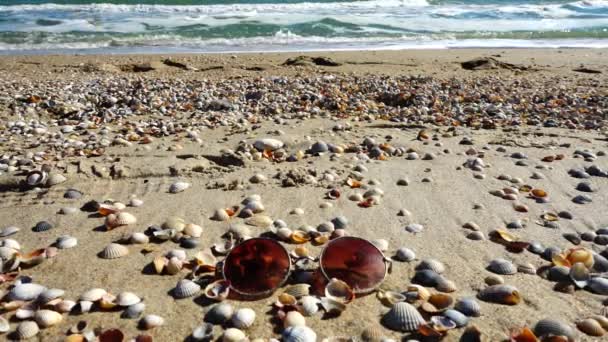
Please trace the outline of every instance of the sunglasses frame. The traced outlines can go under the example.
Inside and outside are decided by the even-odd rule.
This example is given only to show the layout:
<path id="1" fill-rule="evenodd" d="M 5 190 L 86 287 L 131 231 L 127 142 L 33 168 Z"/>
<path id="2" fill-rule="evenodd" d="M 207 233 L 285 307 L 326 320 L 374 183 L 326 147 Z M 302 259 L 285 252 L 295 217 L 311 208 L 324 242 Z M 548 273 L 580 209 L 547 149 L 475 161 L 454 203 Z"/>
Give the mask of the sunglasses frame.
<path id="1" fill-rule="evenodd" d="M 241 245 L 252 240 L 267 240 L 273 242 L 281 248 L 289 260 L 288 269 L 285 276 L 275 288 L 256 293 L 250 293 L 242 292 L 230 285 L 230 290 L 235 292 L 240 295 L 246 297 L 264 297 L 272 294 L 279 288 L 285 284 L 292 272 L 292 257 L 286 247 L 284 246 L 278 241 L 274 239 L 265 237 L 257 237 L 245 240 L 236 245 L 227 255 L 225 259 L 222 261 L 221 274 L 222 278 L 230 283 L 230 279 L 227 279 L 225 275 L 226 262 L 232 251 Z M 342 239 L 354 239 L 364 241 L 374 248 L 383 258 L 385 269 L 383 279 L 374 288 L 353 290 L 354 294 L 367 294 L 379 288 L 391 271 L 392 260 L 384 255 L 384 254 L 379 248 L 369 241 L 362 238 L 350 236 L 343 236 L 329 241 L 323 248 L 319 257 L 311 260 L 315 261 L 319 263 L 318 267 L 326 280 L 330 280 L 330 277 L 327 275 L 321 262 L 322 257 L 326 251 L 331 245 L 331 243 Z"/>

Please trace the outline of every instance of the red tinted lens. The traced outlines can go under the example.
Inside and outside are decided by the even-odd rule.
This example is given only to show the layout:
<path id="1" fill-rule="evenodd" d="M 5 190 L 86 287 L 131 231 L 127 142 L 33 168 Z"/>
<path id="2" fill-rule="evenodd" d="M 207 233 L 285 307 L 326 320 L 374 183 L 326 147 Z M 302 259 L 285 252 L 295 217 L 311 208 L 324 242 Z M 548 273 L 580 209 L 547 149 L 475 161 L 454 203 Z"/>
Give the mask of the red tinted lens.
<path id="1" fill-rule="evenodd" d="M 233 248 L 224 261 L 223 271 L 225 279 L 229 280 L 231 284 L 231 288 L 242 294 L 249 295 L 257 295 L 272 291 L 280 286 L 286 279 L 290 270 L 290 259 L 286 250 L 277 242 L 273 240 L 264 238 L 254 238 L 246 241 Z"/>
<path id="2" fill-rule="evenodd" d="M 373 289 L 379 285 L 384 279 L 386 274 L 386 267 L 383 254 L 371 243 L 363 239 L 352 237 L 342 237 L 331 241 L 324 250 L 320 260 L 320 265 L 324 274 L 328 279 L 335 278 L 342 280 L 352 287 L 355 292 L 365 292 Z"/>

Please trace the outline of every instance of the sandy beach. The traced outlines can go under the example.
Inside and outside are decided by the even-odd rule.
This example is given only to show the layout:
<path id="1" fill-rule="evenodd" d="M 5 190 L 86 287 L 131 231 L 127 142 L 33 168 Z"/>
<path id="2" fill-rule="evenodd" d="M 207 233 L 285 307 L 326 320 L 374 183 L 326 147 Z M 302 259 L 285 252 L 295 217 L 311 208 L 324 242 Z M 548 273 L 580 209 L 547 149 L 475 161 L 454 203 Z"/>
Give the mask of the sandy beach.
<path id="1" fill-rule="evenodd" d="M 447 293 L 455 303 L 464 298 L 475 298 L 482 314 L 445 333 L 444 341 L 476 341 L 460 337 L 477 329 L 480 341 L 508 341 L 511 332 L 548 318 L 562 323 L 572 332 L 571 341 L 601 341 L 605 336 L 590 336 L 576 327 L 578 321 L 599 315 L 598 324 L 608 322 L 608 281 L 606 277 L 608 266 L 607 234 L 608 142 L 606 123 L 608 112 L 608 51 L 603 49 L 458 49 L 445 50 L 193 55 L 90 55 L 0 56 L 0 229 L 19 227 L 16 233 L 2 237 L 18 241 L 21 254 L 53 245 L 61 235 L 77 238 L 76 247 L 48 251 L 42 263 L 21 269 L 17 274 L 45 287 L 66 290 L 61 298 L 77 302 L 85 291 L 98 287 L 114 295 L 129 291 L 143 299 L 146 314 L 162 316 L 163 325 L 143 331 L 138 318 L 121 318 L 123 308 L 101 309 L 97 303 L 89 313 L 78 313 L 78 304 L 57 323 L 34 336 L 33 341 L 64 341 L 69 328 L 84 319 L 89 330 L 121 329 L 126 342 L 140 334 L 148 334 L 156 341 L 186 341 L 216 302 L 205 297 L 202 290 L 191 298 L 175 299 L 172 292 L 179 280 L 189 277 L 187 267 L 175 274 L 155 274 L 153 260 L 176 248 L 186 250 L 187 260 L 220 241 L 232 226 L 247 227 L 253 237 L 268 233 L 272 228 L 247 225 L 238 213 L 224 222 L 211 219 L 216 211 L 239 205 L 247 196 L 259 194 L 265 210 L 256 214 L 294 231 L 312 229 L 341 215 L 348 219 L 344 234 L 388 244 L 385 255 L 391 257 L 403 246 L 415 252 L 415 261 L 396 261 L 380 289 L 406 294 L 420 263 L 433 258 L 446 266 L 441 276 L 456 287 Z M 318 341 L 361 340 L 363 330 L 376 327 L 385 341 L 434 340 L 412 332 L 398 332 L 380 324 L 390 308 L 374 293 L 354 299 L 337 318 L 320 312 L 306 318 L 306 325 L 316 333 Z M 257 313 L 253 325 L 243 330 L 249 339 L 280 339 L 284 328 L 273 307 L 281 288 L 272 297 L 251 301 L 225 300 L 235 308 L 251 308 Z M 183 248 L 179 239 L 138 244 L 128 243 L 131 233 L 150 233 L 173 216 L 203 228 L 193 248 Z M 515 306 L 493 303 L 480 297 L 493 273 L 487 266 L 495 259 L 509 260 L 518 272 L 499 276 L 505 284 L 516 287 L 522 299 Z M 556 279 L 550 246 L 556 255 L 575 247 L 594 254 L 582 288 L 576 288 L 566 270 L 565 279 Z M 137 217 L 136 223 L 106 230 L 107 217 L 85 210 L 88 202 L 129 204 L 135 198 L 144 204 L 120 209 Z M 11 327 L 0 339 L 12 339 L 19 324 L 15 308 L 6 308 L 15 279 L 2 282 L 4 317 Z M 28 174 L 45 166 L 66 179 L 56 185 L 28 184 Z M 117 259 L 103 259 L 99 253 L 113 241 L 125 245 L 129 253 Z M 514 235 L 509 238 L 526 244 L 518 254 L 504 247 L 511 242 L 490 237 L 498 230 Z M 285 145 L 269 154 L 254 147 L 256 140 L 277 139 Z M 466 70 L 460 63 L 486 57 L 479 70 Z M 168 191 L 175 182 L 187 182 L 191 186 L 177 194 Z M 213 327 L 213 340 L 220 339 L 229 323 Z M 36 232 L 39 221 L 48 221 L 54 228 Z M 314 257 L 324 246 L 304 244 Z M 339 199 L 326 197 L 332 188 L 340 191 Z M 204 289 L 210 277 L 194 277 Z M 289 252 L 301 245 L 282 241 Z M 361 187 L 347 185 L 348 179 L 359 179 Z M 376 188 L 372 199 L 357 198 Z M 422 225 L 422 231 L 411 233 L 411 224 Z M 285 61 L 305 55 L 290 66 Z M 411 300 L 412 305 L 419 307 L 424 300 Z M 432 293 L 442 293 L 429 285 L 425 288 Z M 69 188 L 81 194 L 67 196 Z M 433 316 L 420 310 L 427 321 Z"/>

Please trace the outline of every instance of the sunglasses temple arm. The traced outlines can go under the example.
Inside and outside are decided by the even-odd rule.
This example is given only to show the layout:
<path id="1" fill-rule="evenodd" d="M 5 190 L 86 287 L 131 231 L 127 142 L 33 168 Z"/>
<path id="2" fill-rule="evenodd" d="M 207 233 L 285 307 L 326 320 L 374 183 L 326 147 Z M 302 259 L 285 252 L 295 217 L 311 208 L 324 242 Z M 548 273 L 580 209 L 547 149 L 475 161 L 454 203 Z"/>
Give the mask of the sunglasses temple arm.
<path id="1" fill-rule="evenodd" d="M 388 274 L 390 274 L 392 273 L 393 261 L 390 257 L 384 257 L 384 262 L 388 264 Z"/>

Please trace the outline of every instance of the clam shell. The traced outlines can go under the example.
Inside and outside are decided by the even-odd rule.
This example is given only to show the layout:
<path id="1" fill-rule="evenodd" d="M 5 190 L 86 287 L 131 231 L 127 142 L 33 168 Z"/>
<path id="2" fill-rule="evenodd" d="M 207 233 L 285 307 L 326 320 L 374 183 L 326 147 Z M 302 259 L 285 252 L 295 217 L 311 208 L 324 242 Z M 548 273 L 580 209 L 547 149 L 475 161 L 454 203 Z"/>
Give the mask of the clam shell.
<path id="1" fill-rule="evenodd" d="M 99 256 L 104 259 L 114 259 L 119 258 L 125 256 L 129 254 L 129 250 L 126 246 L 119 244 L 115 243 L 111 243 L 103 249 L 100 253 Z"/>
<path id="2" fill-rule="evenodd" d="M 426 322 L 422 316 L 415 307 L 410 304 L 403 302 L 399 302 L 394 305 L 389 312 L 384 315 L 382 319 L 382 324 L 392 330 L 404 332 L 409 332 L 416 331 L 420 325 L 426 324 Z"/>
<path id="3" fill-rule="evenodd" d="M 177 284 L 173 292 L 174 296 L 179 299 L 193 296 L 201 290 L 201 286 L 193 281 L 186 279 L 181 279 Z"/>
<path id="4" fill-rule="evenodd" d="M 589 280 L 587 286 L 595 293 L 603 295 L 608 295 L 608 279 L 599 277 L 594 277 Z"/>
<path id="5" fill-rule="evenodd" d="M 144 244 L 149 243 L 149 237 L 143 233 L 139 232 L 136 232 L 132 233 L 129 239 L 129 242 L 132 244 Z"/>
<path id="6" fill-rule="evenodd" d="M 199 238 L 202 235 L 203 229 L 201 226 L 195 224 L 189 223 L 191 224 L 186 224 L 184 228 L 183 233 L 187 235 L 195 238 Z"/>
<path id="7" fill-rule="evenodd" d="M 312 329 L 305 326 L 292 326 L 294 327 L 289 327 L 283 331 L 282 336 L 282 342 L 317 342 L 317 335 Z"/>
<path id="8" fill-rule="evenodd" d="M 435 289 L 441 292 L 447 293 L 451 293 L 457 291 L 458 288 L 454 282 L 445 278 L 441 276 L 440 276 L 435 287 Z"/>
<path id="9" fill-rule="evenodd" d="M 31 338 L 35 336 L 39 333 L 40 329 L 37 323 L 33 321 L 25 321 L 20 323 L 17 327 L 15 332 L 15 336 L 20 340 L 25 340 Z"/>
<path id="10" fill-rule="evenodd" d="M 504 278 L 499 275 L 495 274 L 492 274 L 484 278 L 484 282 L 488 285 L 492 286 L 493 285 L 497 285 L 504 284 Z"/>
<path id="11" fill-rule="evenodd" d="M 265 208 L 262 202 L 260 201 L 251 201 L 245 205 L 245 209 L 247 209 L 251 211 L 252 213 L 257 214 L 262 212 L 265 211 Z"/>
<path id="12" fill-rule="evenodd" d="M 62 297 L 65 293 L 65 291 L 61 289 L 48 289 L 44 291 L 37 297 L 37 301 L 40 303 L 45 304 L 51 301 L 52 300 Z"/>
<path id="13" fill-rule="evenodd" d="M 390 307 L 391 307 L 396 303 L 405 301 L 407 298 L 406 296 L 398 292 L 394 291 L 385 291 L 381 290 L 377 292 L 377 296 L 383 303 L 384 304 Z"/>
<path id="14" fill-rule="evenodd" d="M 578 288 L 582 288 L 586 287 L 590 278 L 589 270 L 587 268 L 583 263 L 577 262 L 570 268 L 569 276 L 572 281 Z"/>
<path id="15" fill-rule="evenodd" d="M 437 273 L 429 269 L 425 269 L 416 272 L 414 278 L 412 279 L 412 283 L 421 285 L 426 286 L 432 287 L 436 286 L 441 276 Z"/>
<path id="16" fill-rule="evenodd" d="M 84 194 L 80 191 L 76 189 L 69 189 L 64 193 L 63 197 L 67 199 L 80 199 L 83 195 Z"/>
<path id="17" fill-rule="evenodd" d="M 168 190 L 169 192 L 174 194 L 177 193 L 182 192 L 191 187 L 191 184 L 186 182 L 175 182 L 170 185 Z"/>
<path id="18" fill-rule="evenodd" d="M 229 328 L 224 331 L 224 332 L 222 336 L 222 342 L 242 342 L 246 341 L 246 334 L 242 331 L 238 329 L 234 328 Z"/>
<path id="19" fill-rule="evenodd" d="M 134 305 L 140 302 L 141 302 L 141 298 L 140 298 L 135 294 L 131 292 L 122 292 L 117 296 L 115 301 L 119 306 L 126 307 Z"/>
<path id="20" fill-rule="evenodd" d="M 608 330 L 608 317 L 600 315 L 595 315 L 591 317 L 589 317 L 595 320 L 601 325 L 604 330 Z"/>
<path id="21" fill-rule="evenodd" d="M 129 206 L 134 207 L 141 207 L 144 203 L 144 201 L 140 199 L 136 198 L 131 198 L 129 202 Z"/>
<path id="22" fill-rule="evenodd" d="M 289 327 L 298 326 L 304 326 L 306 325 L 306 321 L 304 317 L 300 312 L 296 311 L 291 311 L 289 312 L 288 312 L 283 320 L 283 324 L 285 328 Z"/>
<path id="23" fill-rule="evenodd" d="M 96 302 L 102 299 L 102 297 L 106 295 L 107 291 L 103 289 L 99 288 L 94 288 L 87 291 L 80 296 L 80 301 L 85 301 Z"/>
<path id="24" fill-rule="evenodd" d="M 150 314 L 145 316 L 140 320 L 139 324 L 141 328 L 147 330 L 155 328 L 160 326 L 164 324 L 164 319 L 161 317 L 157 315 Z"/>
<path id="25" fill-rule="evenodd" d="M 494 303 L 501 304 L 510 305 L 514 305 L 518 304 L 521 300 L 520 294 L 517 288 L 513 286 L 509 285 L 492 285 L 480 291 L 478 295 L 481 300 Z"/>
<path id="26" fill-rule="evenodd" d="M 55 246 L 60 249 L 67 249 L 75 247 L 77 244 L 77 240 L 75 237 L 64 235 L 65 236 L 61 236 L 55 241 Z"/>
<path id="27" fill-rule="evenodd" d="M 174 275 L 180 272 L 183 267 L 183 261 L 176 257 L 171 257 L 173 258 L 170 258 L 165 266 L 165 270 L 167 274 L 172 275 Z"/>
<path id="28" fill-rule="evenodd" d="M 35 186 L 43 184 L 47 181 L 48 175 L 46 172 L 38 170 L 34 170 L 30 172 L 29 172 L 27 176 L 26 177 L 26 183 L 30 186 Z"/>
<path id="29" fill-rule="evenodd" d="M 465 315 L 459 311 L 451 309 L 447 309 L 442 315 L 449 319 L 455 323 L 457 327 L 462 327 L 468 324 L 469 320 L 469 318 Z"/>
<path id="30" fill-rule="evenodd" d="M 448 307 L 452 305 L 453 301 L 452 297 L 448 295 L 440 293 L 435 293 L 430 296 L 427 301 L 422 304 L 421 307 L 425 312 L 430 313 L 436 313 L 445 311 Z"/>
<path id="31" fill-rule="evenodd" d="M 91 301 L 85 301 L 83 300 L 78 303 L 79 304 L 80 312 L 83 313 L 89 313 L 92 308 L 94 303 Z"/>
<path id="32" fill-rule="evenodd" d="M 23 283 L 15 286 L 10 290 L 8 294 L 8 298 L 13 301 L 30 301 L 36 299 L 42 293 L 46 290 L 46 287 L 38 284 L 32 283 Z"/>
<path id="33" fill-rule="evenodd" d="M 232 324 L 237 328 L 241 329 L 245 329 L 249 327 L 254 323 L 256 316 L 255 311 L 249 308 L 243 308 L 236 310 L 231 319 Z"/>
<path id="34" fill-rule="evenodd" d="M 354 298 L 354 293 L 352 289 L 348 284 L 343 281 L 333 278 L 332 278 L 326 286 L 325 289 L 325 297 L 346 304 L 351 302 Z"/>
<path id="35" fill-rule="evenodd" d="M 394 257 L 395 260 L 404 262 L 408 262 L 412 261 L 416 259 L 416 256 L 415 252 L 408 248 L 404 247 L 402 247 L 397 250 Z"/>
<path id="36" fill-rule="evenodd" d="M 591 318 L 587 318 L 576 322 L 577 328 L 584 333 L 590 336 L 597 336 L 595 337 L 603 336 L 606 332 L 600 323 L 596 320 Z"/>
<path id="37" fill-rule="evenodd" d="M 15 226 L 10 226 L 0 230 L 0 237 L 6 237 L 12 235 L 16 233 L 21 229 Z"/>
<path id="38" fill-rule="evenodd" d="M 463 298 L 458 301 L 454 306 L 455 310 L 460 312 L 467 316 L 474 317 L 479 317 L 481 314 L 481 308 L 479 304 L 475 299 L 471 298 Z"/>
<path id="39" fill-rule="evenodd" d="M 232 305 L 225 303 L 219 303 L 214 306 L 209 310 L 205 316 L 205 321 L 209 322 L 213 324 L 222 324 L 229 320 L 233 316 L 234 312 Z"/>
<path id="40" fill-rule="evenodd" d="M 66 177 L 61 174 L 56 173 L 52 173 L 48 175 L 48 178 L 45 185 L 49 187 L 60 184 L 66 181 L 67 179 Z"/>
<path id="41" fill-rule="evenodd" d="M 438 274 L 445 272 L 445 267 L 443 263 L 437 260 L 433 259 L 424 259 L 426 260 L 422 260 L 417 266 L 416 269 L 417 271 L 424 270 L 430 270 Z"/>
<path id="42" fill-rule="evenodd" d="M 490 262 L 488 268 L 488 270 L 497 274 L 504 275 L 511 275 L 517 273 L 517 268 L 514 264 L 507 260 L 498 258 L 500 259 L 495 259 Z"/>
<path id="43" fill-rule="evenodd" d="M 319 307 L 320 301 L 318 298 L 311 296 L 305 296 L 300 299 L 299 311 L 305 316 L 312 316 L 316 314 L 319 310 Z"/>
<path id="44" fill-rule="evenodd" d="M 127 212 L 120 212 L 116 214 L 111 214 L 106 217 L 105 225 L 110 229 L 122 226 L 133 225 L 138 221 L 134 215 Z"/>
<path id="45" fill-rule="evenodd" d="M 537 270 L 535 266 L 529 263 L 524 263 L 526 264 L 521 264 L 517 265 L 517 268 L 518 272 L 522 273 L 527 274 L 535 275 Z"/>
<path id="46" fill-rule="evenodd" d="M 210 219 L 216 221 L 226 221 L 230 219 L 230 215 L 227 213 L 225 209 L 223 209 L 219 208 L 221 209 L 216 209 L 212 215 L 211 215 Z"/>
<path id="47" fill-rule="evenodd" d="M 40 327 L 45 328 L 53 326 L 59 324 L 63 318 L 61 314 L 55 311 L 42 309 L 36 312 L 34 317 L 37 323 Z"/>
<path id="48" fill-rule="evenodd" d="M 6 247 L 0 247 L 0 259 L 4 262 L 5 262 L 12 259 L 18 252 L 18 251 L 12 248 Z"/>
<path id="49" fill-rule="evenodd" d="M 310 287 L 312 287 L 308 284 L 296 284 L 294 285 L 288 286 L 284 291 L 284 293 L 286 293 L 294 297 L 298 298 L 306 296 L 308 296 L 310 292 Z"/>
<path id="50" fill-rule="evenodd" d="M 568 325 L 562 322 L 556 320 L 550 319 L 542 319 L 536 323 L 533 330 L 535 335 L 541 339 L 548 336 L 564 336 L 571 340 L 575 340 L 576 335 L 574 329 Z"/>
<path id="51" fill-rule="evenodd" d="M 142 314 L 145 309 L 145 304 L 142 302 L 135 304 L 128 307 L 124 310 L 122 316 L 126 318 L 130 318 L 133 319 L 138 317 Z"/>
<path id="52" fill-rule="evenodd" d="M 245 224 L 261 228 L 267 228 L 273 225 L 273 219 L 268 216 L 264 215 L 255 215 L 245 221 Z"/>
<path id="53" fill-rule="evenodd" d="M 37 232 L 42 232 L 47 231 L 53 228 L 54 227 L 50 222 L 44 221 L 39 221 L 32 229 L 32 231 Z"/>

